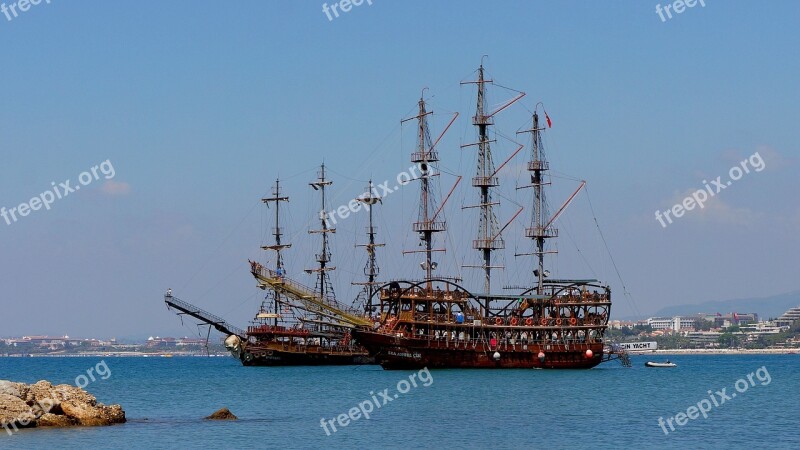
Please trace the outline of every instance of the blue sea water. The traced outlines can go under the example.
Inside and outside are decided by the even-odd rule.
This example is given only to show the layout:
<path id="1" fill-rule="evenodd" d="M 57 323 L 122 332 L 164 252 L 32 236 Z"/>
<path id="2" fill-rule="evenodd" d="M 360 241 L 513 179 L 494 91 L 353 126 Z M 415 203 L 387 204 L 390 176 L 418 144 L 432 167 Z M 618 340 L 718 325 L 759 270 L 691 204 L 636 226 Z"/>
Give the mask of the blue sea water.
<path id="1" fill-rule="evenodd" d="M 243 367 L 233 358 L 103 358 L 112 375 L 104 380 L 98 377 L 85 388 L 103 403 L 121 403 L 129 420 L 125 425 L 95 428 L 21 430 L 10 436 L 0 432 L 0 448 L 19 449 L 48 448 L 439 448 L 700 448 L 800 448 L 800 389 L 800 355 L 689 355 L 668 357 L 680 366 L 675 369 L 648 369 L 643 366 L 648 357 L 633 357 L 633 368 L 624 368 L 615 361 L 586 371 L 513 370 L 436 370 L 421 374 L 417 371 L 384 371 L 376 366 L 344 367 Z M 41 379 L 70 384 L 102 360 L 94 358 L 0 358 L 0 378 L 31 383 Z M 732 398 L 685 424 L 665 434 L 657 419 L 667 419 L 708 398 L 709 389 L 719 404 L 718 390 Z M 372 402 L 371 418 L 361 417 L 342 427 L 334 420 L 362 402 Z M 238 416 L 239 421 L 211 422 L 202 419 L 223 406 Z M 319 422 L 333 418 L 337 431 L 328 435 Z M 748 389 L 737 393 L 735 383 L 744 378 Z M 388 389 L 389 402 L 378 395 Z M 374 408 L 373 394 L 382 407 Z M 746 380 L 750 373 L 755 386 Z"/>

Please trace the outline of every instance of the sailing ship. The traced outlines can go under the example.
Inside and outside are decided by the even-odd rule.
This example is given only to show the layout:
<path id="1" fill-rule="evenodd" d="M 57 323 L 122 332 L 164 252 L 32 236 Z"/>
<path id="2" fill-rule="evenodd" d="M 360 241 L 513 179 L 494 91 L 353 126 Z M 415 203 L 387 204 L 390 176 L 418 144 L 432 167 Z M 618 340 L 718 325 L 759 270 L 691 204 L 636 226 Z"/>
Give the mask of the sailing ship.
<path id="1" fill-rule="evenodd" d="M 337 231 L 328 225 L 326 192 L 332 181 L 326 177 L 325 164 L 321 165 L 317 180 L 308 184 L 321 195 L 320 228 L 308 231 L 321 237 L 321 250 L 316 255 L 317 267 L 305 269 L 306 274 L 315 275 L 315 287 L 310 289 L 288 278 L 281 252 L 292 244 L 282 243 L 282 230 L 280 226 L 280 203 L 288 201 L 288 197 L 282 196 L 277 182 L 272 197 L 263 199 L 266 204 L 274 204 L 275 212 L 274 244 L 263 246 L 263 250 L 275 252 L 275 269 L 271 270 L 254 261 L 250 261 L 251 272 L 258 282 L 258 287 L 270 291 L 268 297 L 273 301 L 264 303 L 254 322 L 246 331 L 251 341 L 244 351 L 243 362 L 247 365 L 349 365 L 374 363 L 374 358 L 370 357 L 365 349 L 353 341 L 350 332 L 354 325 L 351 320 L 342 320 L 338 315 L 349 317 L 359 317 L 359 311 L 339 304 L 329 274 L 337 268 L 331 264 L 332 259 L 329 236 Z M 374 232 L 370 207 L 370 238 L 372 243 L 368 248 L 374 261 Z M 372 277 L 367 284 L 371 289 L 375 281 Z M 359 201 L 370 202 L 374 200 L 360 197 Z"/>
<path id="2" fill-rule="evenodd" d="M 482 264 L 469 267 L 481 269 L 483 276 L 483 292 L 473 293 L 460 284 L 460 278 L 434 277 L 433 253 L 444 249 L 434 248 L 433 236 L 446 230 L 446 223 L 431 191 L 431 183 L 439 157 L 436 147 L 442 137 L 432 142 L 427 121 L 429 114 L 423 97 L 419 100 L 419 114 L 407 120 L 416 119 L 418 126 L 417 146 L 410 159 L 421 168 L 419 218 L 412 226 L 424 246 L 424 279 L 397 280 L 383 285 L 377 292 L 379 324 L 375 327 L 360 326 L 353 330 L 353 337 L 369 351 L 384 369 L 456 368 L 591 368 L 606 360 L 623 356 L 603 349 L 611 304 L 610 286 L 593 279 L 551 279 L 545 267 L 545 255 L 556 252 L 545 245 L 548 241 L 557 238 L 558 232 L 553 223 L 584 185 L 580 187 L 554 215 L 548 216 L 544 190 L 549 167 L 542 141 L 543 125 L 536 110 L 532 115 L 532 128 L 518 132 L 531 134 L 530 159 L 527 165 L 532 189 L 532 225 L 525 229 L 525 236 L 533 241 L 535 249 L 530 255 L 535 257 L 529 284 L 514 294 L 492 294 L 493 269 L 503 268 L 492 261 L 493 252 L 506 248 L 502 233 L 511 222 L 500 228 L 494 208 L 498 203 L 493 196 L 495 188 L 500 185 L 492 155 L 490 133 L 495 115 L 524 96 L 522 92 L 490 113 L 485 104 L 487 86 L 493 82 L 485 77 L 482 63 L 475 81 L 462 82 L 477 85 L 477 108 L 472 123 L 477 129 L 478 142 L 461 146 L 477 148 L 477 172 L 471 183 L 479 192 L 479 203 L 473 207 L 479 211 L 479 231 L 471 246 L 482 256 Z"/>
<path id="3" fill-rule="evenodd" d="M 337 231 L 329 227 L 326 212 L 326 190 L 333 182 L 327 178 L 324 163 L 316 180 L 308 184 L 315 190 L 321 192 L 322 208 L 320 215 L 321 227 L 308 233 L 321 235 L 321 252 L 316 254 L 317 266 L 304 271 L 315 276 L 316 283 L 314 288 L 307 287 L 287 276 L 283 251 L 291 247 L 291 243 L 284 242 L 281 224 L 281 204 L 290 200 L 281 191 L 280 180 L 276 180 L 271 196 L 261 199 L 268 206 L 273 205 L 275 225 L 271 232 L 274 241 L 260 249 L 274 253 L 274 270 L 255 261 L 249 261 L 250 271 L 258 282 L 258 287 L 268 292 L 258 312 L 245 331 L 214 315 L 172 296 L 170 289 L 164 299 L 168 306 L 193 317 L 227 335 L 224 346 L 246 366 L 362 365 L 374 363 L 374 358 L 352 339 L 350 332 L 354 326 L 367 324 L 366 314 L 357 308 L 343 306 L 337 301 L 329 273 L 333 270 L 329 236 Z M 362 245 L 368 250 L 368 281 L 356 283 L 364 286 L 364 297 L 371 298 L 376 287 L 377 265 L 375 249 L 383 245 L 375 242 L 375 230 L 371 206 L 380 202 L 380 198 L 371 194 L 373 190 L 371 184 L 369 193 L 355 200 L 370 206 L 369 211 L 368 244 Z"/>
<path id="4" fill-rule="evenodd" d="M 532 113 L 531 128 L 516 133 L 530 135 L 530 158 L 526 166 L 530 179 L 530 196 L 531 223 L 523 235 L 534 243 L 532 252 L 514 256 L 533 256 L 533 263 L 523 286 L 505 286 L 514 293 L 497 293 L 492 283 L 494 270 L 504 268 L 492 259 L 496 252 L 506 249 L 503 232 L 525 210 L 522 206 L 502 228 L 496 214 L 500 170 L 524 148 L 523 144 L 497 168 L 493 160 L 491 132 L 495 116 L 523 97 L 523 91 L 491 112 L 486 107 L 487 86 L 494 83 L 485 77 L 482 63 L 474 80 L 461 83 L 477 85 L 477 103 L 472 122 L 477 131 L 477 141 L 461 147 L 477 149 L 476 175 L 470 180 L 480 199 L 476 205 L 463 208 L 478 211 L 478 235 L 471 243 L 482 259 L 480 264 L 463 267 L 481 270 L 483 285 L 481 293 L 468 290 L 460 277 L 434 275 L 438 265 L 433 256 L 447 249 L 438 247 L 435 237 L 448 230 L 443 209 L 462 176 L 439 204 L 434 181 L 439 174 L 438 145 L 458 116 L 457 112 L 435 141 L 431 138 L 424 92 L 418 103 L 418 114 L 402 121 L 416 121 L 418 139 L 410 160 L 419 167 L 420 201 L 417 220 L 412 224 L 412 231 L 419 235 L 421 249 L 403 252 L 425 255 L 421 265 L 425 277 L 380 282 L 375 250 L 384 244 L 376 243 L 371 206 L 382 201 L 369 186 L 368 194 L 356 199 L 369 207 L 368 243 L 359 245 L 367 250 L 366 282 L 352 283 L 364 286 L 353 306 L 344 306 L 335 297 L 329 274 L 333 269 L 328 236 L 337 231 L 327 225 L 326 190 L 331 184 L 322 165 L 318 178 L 309 185 L 322 195 L 321 228 L 309 232 L 321 236 L 321 250 L 316 256 L 317 266 L 305 271 L 315 277 L 315 287 L 308 287 L 287 275 L 282 252 L 292 244 L 284 242 L 280 222 L 280 204 L 287 201 L 277 181 L 272 196 L 261 201 L 275 207 L 274 243 L 261 248 L 275 253 L 272 267 L 250 260 L 250 270 L 260 288 L 269 293 L 248 330 L 237 329 L 217 317 L 168 295 L 167 304 L 208 324 L 229 335 L 224 344 L 245 365 L 314 365 L 379 363 L 384 369 L 452 368 L 591 368 L 605 361 L 619 358 L 626 367 L 631 364 L 625 352 L 605 339 L 611 305 L 611 286 L 594 279 L 552 278 L 545 266 L 545 255 L 557 253 L 548 243 L 559 236 L 553 224 L 586 184 L 582 183 L 554 214 L 549 214 L 545 187 L 549 185 L 549 166 L 542 138 L 545 128 L 535 107 Z M 545 111 L 547 126 L 551 124 Z"/>

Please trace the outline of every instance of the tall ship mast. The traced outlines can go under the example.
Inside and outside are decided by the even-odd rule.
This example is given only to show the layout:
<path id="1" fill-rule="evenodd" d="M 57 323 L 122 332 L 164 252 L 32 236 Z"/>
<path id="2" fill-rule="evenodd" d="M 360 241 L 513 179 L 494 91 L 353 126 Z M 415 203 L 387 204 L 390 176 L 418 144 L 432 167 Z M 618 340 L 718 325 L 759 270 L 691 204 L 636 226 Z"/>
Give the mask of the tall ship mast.
<path id="1" fill-rule="evenodd" d="M 541 134 L 544 129 L 540 127 L 538 113 L 534 111 L 532 121 L 532 128 L 518 133 L 531 133 L 531 158 L 528 162 L 527 169 L 530 173 L 531 187 L 534 193 L 532 201 L 532 207 L 533 213 L 531 226 L 525 230 L 525 235 L 535 242 L 535 251 L 531 254 L 536 257 L 536 267 L 533 271 L 533 276 L 536 282 L 535 293 L 543 296 L 546 272 L 544 265 L 546 251 L 545 246 L 546 239 L 558 238 L 558 230 L 550 225 L 551 221 L 547 217 L 546 203 L 544 185 L 549 184 L 545 180 L 545 174 L 550 169 L 545 157 Z M 558 253 L 554 249 L 548 253 Z"/>
<path id="2" fill-rule="evenodd" d="M 486 78 L 481 64 L 476 80 L 464 83 L 477 84 L 477 103 L 473 123 L 477 130 L 477 141 L 461 147 L 477 147 L 477 168 L 471 184 L 478 190 L 479 204 L 466 207 L 478 209 L 478 234 L 471 246 L 481 255 L 481 265 L 468 266 L 482 271 L 482 292 L 474 294 L 455 280 L 432 276 L 431 235 L 446 228 L 435 220 L 438 212 L 430 216 L 428 184 L 422 176 L 420 216 L 413 226 L 425 245 L 426 275 L 424 280 L 401 280 L 384 284 L 378 293 L 380 322 L 376 328 L 357 327 L 352 334 L 385 369 L 442 368 L 592 368 L 603 361 L 621 356 L 606 351 L 604 338 L 611 305 L 610 288 L 596 280 L 580 279 L 551 279 L 545 267 L 546 240 L 558 237 L 552 224 L 575 196 L 577 190 L 552 217 L 548 217 L 545 196 L 547 163 L 543 149 L 538 114 L 533 114 L 533 127 L 523 132 L 532 132 L 531 153 L 528 169 L 531 174 L 532 202 L 532 226 L 525 228 L 525 236 L 533 240 L 535 261 L 529 279 L 516 295 L 492 293 L 492 272 L 503 267 L 493 263 L 493 252 L 504 249 L 503 231 L 522 212 L 521 208 L 502 228 L 497 220 L 493 190 L 500 185 L 498 172 L 507 162 L 495 167 L 491 148 L 490 127 L 494 125 L 494 116 L 524 96 L 522 92 L 490 113 L 486 111 L 486 87 L 493 82 Z M 425 119 L 428 114 L 422 100 L 417 117 L 421 137 L 411 160 L 424 165 L 436 165 L 439 155 L 430 149 Z"/>
<path id="3" fill-rule="evenodd" d="M 285 268 L 282 253 L 282 251 L 291 247 L 291 243 L 282 243 L 283 230 L 280 225 L 280 203 L 289 201 L 289 197 L 281 195 L 280 180 L 276 179 L 272 193 L 272 197 L 263 198 L 262 201 L 268 208 L 270 204 L 274 204 L 274 213 L 275 225 L 272 232 L 274 239 L 274 244 L 262 246 L 262 250 L 271 251 L 275 251 L 275 270 L 279 273 L 285 273 Z M 272 319 L 273 325 L 277 327 L 280 316 L 281 300 L 279 291 L 273 289 L 270 294 L 272 298 L 272 312 L 270 313 L 265 311 L 265 305 L 262 303 L 261 311 L 255 319 Z"/>
<path id="4" fill-rule="evenodd" d="M 489 135 L 489 127 L 494 125 L 494 116 L 523 97 L 525 93 L 520 92 L 517 96 L 508 101 L 491 113 L 486 110 L 487 85 L 494 82 L 490 79 L 486 79 L 482 63 L 478 70 L 478 80 L 462 82 L 462 84 L 475 84 L 477 88 L 476 111 L 471 122 L 476 128 L 478 137 L 475 143 L 465 145 L 461 148 L 472 147 L 477 147 L 477 171 L 472 180 L 472 186 L 478 189 L 479 195 L 479 204 L 466 208 L 479 208 L 479 222 L 477 238 L 473 240 L 472 247 L 480 252 L 482 259 L 482 264 L 477 266 L 464 266 L 468 268 L 478 268 L 482 270 L 484 275 L 483 292 L 480 296 L 483 301 L 481 305 L 481 315 L 483 319 L 488 319 L 491 313 L 492 269 L 504 269 L 499 265 L 492 265 L 492 252 L 505 249 L 505 243 L 502 233 L 509 224 L 514 220 L 521 210 L 504 226 L 500 227 L 494 210 L 494 206 L 499 206 L 499 202 L 493 199 L 493 190 L 500 185 L 498 175 L 499 169 L 494 166 L 491 144 L 496 141 L 491 139 Z"/>
<path id="5" fill-rule="evenodd" d="M 332 181 L 326 178 L 325 164 L 322 164 L 318 173 L 318 179 L 309 183 L 312 188 L 320 193 L 321 201 L 321 207 L 319 217 L 321 225 L 319 229 L 309 231 L 309 234 L 319 234 L 321 238 L 321 252 L 315 255 L 319 267 L 306 269 L 305 272 L 309 274 L 316 274 L 315 291 L 319 297 L 331 303 L 335 303 L 335 293 L 328 272 L 333 271 L 337 268 L 328 264 L 331 262 L 331 255 L 329 239 L 329 234 L 336 233 L 336 229 L 328 226 L 326 195 L 326 187 L 333 185 Z"/>
<path id="6" fill-rule="evenodd" d="M 404 254 L 422 253 L 425 257 L 420 266 L 424 272 L 425 289 L 432 289 L 433 272 L 439 264 L 434 260 L 434 253 L 446 251 L 442 248 L 434 248 L 434 234 L 446 231 L 446 223 L 441 213 L 442 209 L 438 204 L 436 197 L 433 180 L 438 174 L 434 172 L 433 167 L 440 160 L 435 148 L 442 136 L 436 142 L 432 142 L 428 121 L 428 116 L 433 113 L 428 111 L 423 97 L 419 99 L 418 106 L 418 115 L 402 120 L 401 123 L 417 120 L 417 146 L 411 157 L 411 161 L 417 165 L 420 171 L 418 179 L 420 183 L 420 196 L 417 220 L 413 224 L 413 231 L 419 234 L 419 238 L 423 248 L 419 250 L 405 250 Z"/>
<path id="7" fill-rule="evenodd" d="M 364 310 L 365 315 L 369 317 L 375 312 L 375 308 L 373 304 L 374 295 L 379 284 L 377 278 L 380 273 L 376 253 L 376 249 L 386 244 L 376 242 L 376 237 L 377 233 L 374 224 L 374 213 L 373 209 L 375 205 L 382 202 L 382 198 L 376 194 L 372 180 L 370 180 L 365 194 L 355 199 L 364 205 L 368 212 L 368 221 L 367 232 L 368 240 L 366 244 L 359 244 L 355 247 L 363 247 L 367 253 L 367 261 L 364 269 L 364 273 L 367 278 L 366 282 L 353 282 L 352 285 L 360 285 L 364 287 L 355 300 L 356 303 L 363 302 Z"/>
<path id="8" fill-rule="evenodd" d="M 493 81 L 484 79 L 484 69 L 482 64 L 478 70 L 478 79 L 467 83 L 475 83 L 478 88 L 476 112 L 473 118 L 473 125 L 478 129 L 478 141 L 474 144 L 470 144 L 466 146 L 474 145 L 478 147 L 478 158 L 476 175 L 472 180 L 472 186 L 478 188 L 480 195 L 479 212 L 479 223 L 478 236 L 473 242 L 473 248 L 480 251 L 482 255 L 483 263 L 480 267 L 484 273 L 484 292 L 488 295 L 491 291 L 491 279 L 492 269 L 501 267 L 492 266 L 492 252 L 505 248 L 505 243 L 499 232 L 499 226 L 494 210 L 494 206 L 499 203 L 493 201 L 491 188 L 499 186 L 499 180 L 496 173 L 491 147 L 492 142 L 489 137 L 489 127 L 494 124 L 493 115 L 487 115 L 485 110 L 486 84 Z M 488 306 L 484 310 L 484 317 L 488 312 Z"/>

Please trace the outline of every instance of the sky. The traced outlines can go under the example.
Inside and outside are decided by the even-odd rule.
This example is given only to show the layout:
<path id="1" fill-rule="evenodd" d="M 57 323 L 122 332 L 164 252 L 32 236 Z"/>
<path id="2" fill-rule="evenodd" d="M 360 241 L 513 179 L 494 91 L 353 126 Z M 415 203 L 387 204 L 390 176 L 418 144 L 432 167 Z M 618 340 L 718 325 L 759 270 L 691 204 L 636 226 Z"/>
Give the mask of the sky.
<path id="1" fill-rule="evenodd" d="M 400 120 L 414 115 L 422 94 L 433 113 L 429 124 L 437 137 L 457 111 L 459 116 L 440 142 L 439 201 L 464 176 L 443 209 L 449 229 L 436 240 L 444 248 L 437 274 L 461 277 L 466 288 L 481 291 L 480 274 L 463 266 L 479 262 L 471 243 L 477 231 L 476 193 L 469 182 L 475 170 L 474 139 L 475 86 L 459 84 L 473 79 L 482 61 L 490 78 L 488 104 L 496 107 L 523 90 L 527 96 L 495 117 L 493 153 L 498 166 L 526 141 L 515 133 L 528 127 L 536 104 L 541 101 L 553 123 L 544 136 L 551 169 L 550 212 L 557 210 L 584 179 L 587 186 L 556 222 L 561 234 L 546 264 L 555 277 L 599 279 L 610 284 L 615 298 L 611 317 L 646 316 L 665 306 L 780 294 L 798 289 L 800 207 L 796 121 L 800 114 L 799 4 L 791 1 L 758 2 L 709 0 L 662 18 L 651 1 L 593 2 L 372 0 L 328 18 L 319 1 L 70 2 L 54 0 L 0 15 L 0 204 L 9 217 L 0 217 L 0 336 L 51 334 L 98 338 L 196 335 L 204 331 L 166 310 L 162 294 L 171 287 L 176 296 L 243 326 L 256 314 L 263 295 L 248 270 L 248 259 L 275 263 L 259 247 L 268 243 L 272 214 L 260 201 L 279 176 L 291 201 L 284 208 L 288 274 L 304 283 L 320 241 L 307 230 L 318 227 L 319 196 L 308 186 L 323 161 L 332 180 L 329 208 L 337 208 L 363 192 L 369 178 L 393 188 L 398 174 L 409 168 L 415 127 Z M 496 288 L 529 283 L 532 259 L 513 255 L 531 251 L 523 231 L 530 221 L 530 190 L 516 188 L 526 183 L 527 146 L 501 170 L 497 215 L 502 227 L 521 207 L 525 209 L 503 232 L 507 250 L 497 255 Z M 378 254 L 383 279 L 421 276 L 419 255 L 401 253 L 419 244 L 410 227 L 417 214 L 418 182 L 394 189 L 374 211 L 380 239 L 388 244 Z M 358 291 L 350 283 L 363 280 L 365 230 L 367 214 L 362 211 L 338 222 L 333 244 L 334 286 L 341 302 L 350 304 Z M 677 212 L 662 226 L 655 213 L 670 210 L 697 191 L 714 192 L 701 208 Z M 731 168 L 747 160 L 749 172 L 730 180 Z"/>

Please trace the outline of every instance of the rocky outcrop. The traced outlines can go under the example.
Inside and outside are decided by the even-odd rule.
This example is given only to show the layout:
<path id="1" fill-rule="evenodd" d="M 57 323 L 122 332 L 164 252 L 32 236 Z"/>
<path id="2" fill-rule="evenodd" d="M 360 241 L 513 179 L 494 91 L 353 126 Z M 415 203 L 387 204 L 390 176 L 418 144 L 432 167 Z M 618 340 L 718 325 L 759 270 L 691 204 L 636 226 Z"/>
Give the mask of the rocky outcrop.
<path id="1" fill-rule="evenodd" d="M 208 420 L 239 420 L 227 407 L 219 410 L 214 413 L 206 418 Z"/>
<path id="2" fill-rule="evenodd" d="M 37 424 L 40 427 L 69 427 L 79 425 L 79 421 L 71 417 L 64 415 L 58 415 L 50 413 L 45 413 L 38 419 Z"/>
<path id="3" fill-rule="evenodd" d="M 26 427 L 102 426 L 126 422 L 125 414 L 120 405 L 106 406 L 97 402 L 96 398 L 81 388 L 65 384 L 54 386 L 46 381 L 40 381 L 31 385 L 0 380 L 0 426 L 9 430 Z"/>
<path id="4" fill-rule="evenodd" d="M 125 413 L 119 405 L 103 406 L 102 405 L 94 406 L 85 403 L 81 403 L 71 400 L 61 402 L 61 408 L 65 416 L 75 419 L 80 425 L 87 426 L 99 426 L 125 422 Z"/>
<path id="5" fill-rule="evenodd" d="M 0 394 L 0 427 L 7 425 L 14 426 L 18 428 L 34 426 L 33 420 L 35 416 L 30 407 L 25 401 L 15 396 L 8 394 Z"/>
<path id="6" fill-rule="evenodd" d="M 23 383 L 16 383 L 4 380 L 0 380 L 0 394 L 6 394 L 11 395 L 18 398 L 26 398 L 28 391 L 28 386 Z"/>

